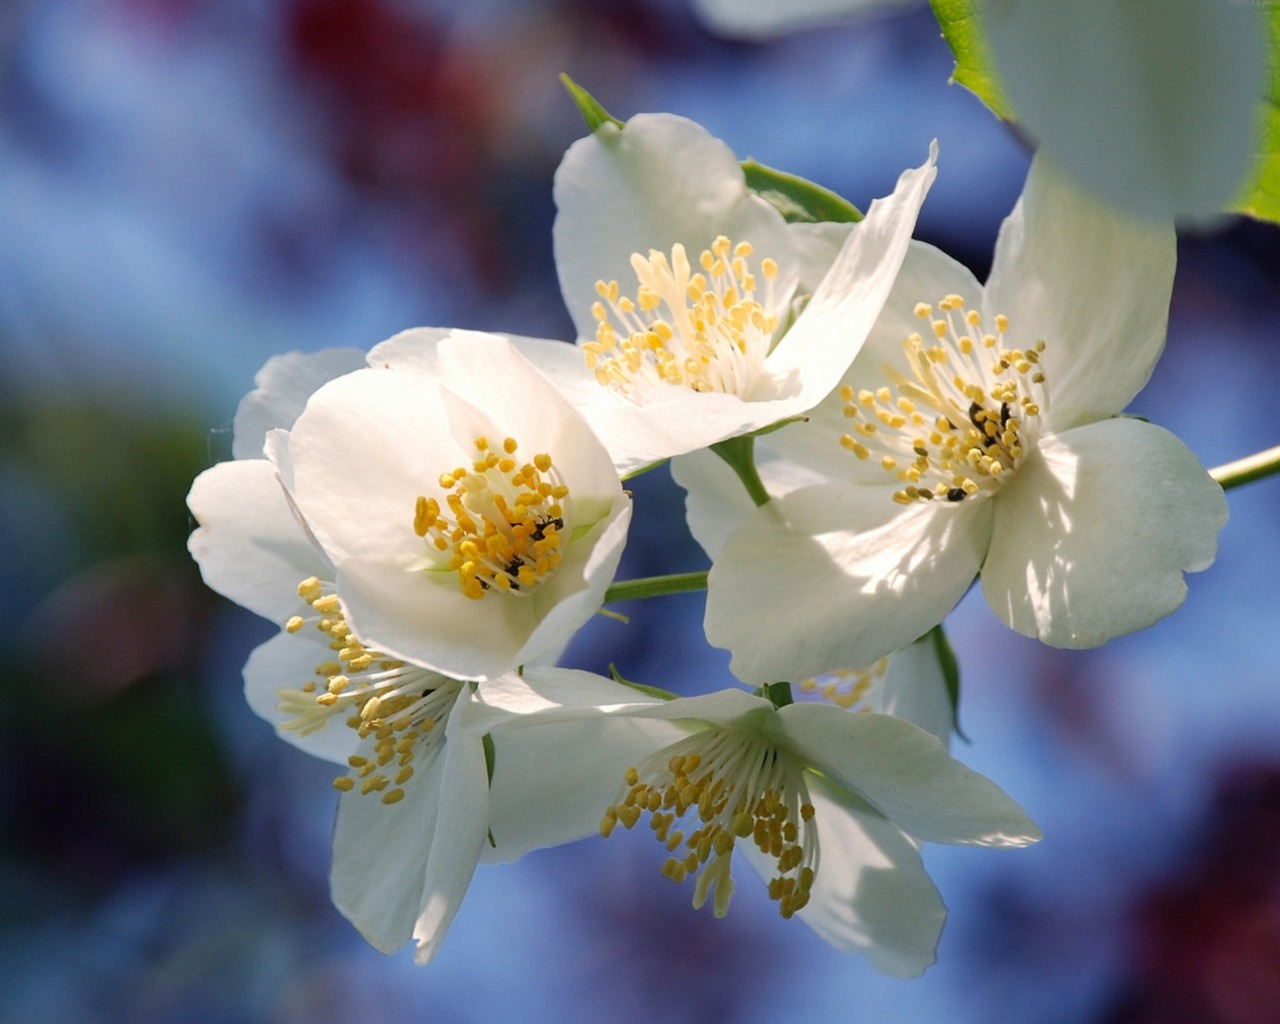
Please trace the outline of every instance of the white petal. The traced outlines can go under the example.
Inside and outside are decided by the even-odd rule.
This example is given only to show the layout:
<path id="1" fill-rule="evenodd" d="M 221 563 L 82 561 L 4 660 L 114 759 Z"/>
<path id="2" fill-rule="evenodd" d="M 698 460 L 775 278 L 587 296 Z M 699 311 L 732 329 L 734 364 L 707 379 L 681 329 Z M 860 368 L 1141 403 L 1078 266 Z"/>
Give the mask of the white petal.
<path id="1" fill-rule="evenodd" d="M 486 838 L 490 819 L 489 788 L 484 751 L 480 741 L 466 734 L 451 717 L 446 726 L 443 770 L 439 785 L 440 806 L 430 844 L 419 914 L 412 933 L 417 942 L 415 961 L 420 964 L 428 963 L 440 947 L 468 888 Z"/>
<path id="2" fill-rule="evenodd" d="M 274 428 L 290 428 L 312 393 L 327 381 L 365 366 L 365 354 L 357 349 L 340 348 L 311 353 L 294 352 L 272 357 L 255 376 L 256 388 L 242 399 L 237 409 L 234 422 L 233 454 L 236 459 L 261 458 L 266 433 Z"/>
<path id="3" fill-rule="evenodd" d="M 534 716 L 541 716 L 544 721 L 596 716 L 633 708 L 638 706 L 663 703 L 660 699 L 596 674 L 584 671 L 543 666 L 530 666 L 520 675 L 512 673 L 481 683 L 476 689 L 474 699 L 465 706 L 465 721 L 470 731 L 482 733 L 500 727 L 532 723 Z"/>
<path id="4" fill-rule="evenodd" d="M 836 783 L 858 794 L 910 835 L 926 841 L 966 845 L 1021 846 L 1037 841 L 1042 835 L 1017 804 L 994 783 L 953 759 L 936 736 L 894 716 L 871 713 L 849 713 L 831 706 L 801 702 L 779 709 L 778 720 L 797 756 Z"/>
<path id="5" fill-rule="evenodd" d="M 711 28 L 726 35 L 755 37 L 764 36 L 813 23 L 837 19 L 867 10 L 908 4 L 913 0 L 697 0 L 696 5 Z"/>
<path id="6" fill-rule="evenodd" d="M 821 222 L 817 223 L 799 222 L 788 225 L 799 266 L 799 278 L 798 293 L 808 295 L 815 291 L 838 257 L 854 226 L 854 222 Z"/>
<path id="7" fill-rule="evenodd" d="M 291 510 L 273 465 L 265 459 L 247 459 L 217 464 L 196 477 L 186 501 L 199 526 L 192 534 L 187 544 L 208 586 L 259 615 L 280 623 L 301 609 L 296 586 L 311 575 L 329 578 L 333 568 L 310 541 Z"/>
<path id="8" fill-rule="evenodd" d="M 756 507 L 736 473 L 716 454 L 704 450 L 677 457 L 670 463 L 673 480 L 686 491 L 686 516 L 691 533 L 711 559 L 715 559 L 732 532 Z M 756 467 L 767 492 L 776 498 L 801 488 L 828 482 L 827 478 L 799 464 L 785 460 L 765 444 L 757 442 L 755 451 Z"/>
<path id="9" fill-rule="evenodd" d="M 932 636 L 927 636 L 891 655 L 888 669 L 875 701 L 870 702 L 875 710 L 906 720 L 937 737 L 945 747 L 949 745 L 955 722 L 955 713 Z"/>
<path id="10" fill-rule="evenodd" d="M 749 191 L 735 154 L 723 143 L 692 121 L 669 114 L 640 114 L 630 119 L 622 130 L 608 124 L 570 146 L 555 176 L 554 196 L 558 211 L 553 232 L 557 268 L 563 295 L 580 337 L 594 337 L 596 323 L 589 310 L 597 298 L 595 282 L 617 280 L 624 295 L 634 292 L 635 276 L 630 264 L 631 254 L 657 250 L 668 253 L 676 242 L 682 243 L 693 260 L 720 235 L 752 243 L 759 257 L 774 257 L 781 267 L 776 289 L 782 307 L 789 301 L 798 272 L 791 254 L 786 223 L 774 208 Z"/>
<path id="11" fill-rule="evenodd" d="M 463 595 L 455 572 L 408 571 L 373 560 L 347 558 L 339 569 L 337 584 L 347 622 L 363 642 L 388 655 L 412 661 L 456 678 L 485 679 L 511 670 L 521 662 L 521 653 L 538 624 L 537 610 L 531 601 L 494 595 L 476 601 Z"/>
<path id="12" fill-rule="evenodd" d="M 753 684 L 809 678 L 836 667 L 864 667 L 922 635 L 948 613 L 972 582 L 985 554 L 990 526 L 988 502 L 960 503 L 963 507 L 916 504 L 904 508 L 893 503 L 887 490 L 828 485 L 793 492 L 753 512 L 730 537 L 710 572 L 705 624 L 708 641 L 733 652 L 731 668 L 740 679 Z"/>
<path id="13" fill-rule="evenodd" d="M 417 497 L 436 488 L 440 473 L 471 461 L 475 450 L 465 451 L 453 440 L 434 380 L 419 374 L 367 369 L 338 378 L 317 391 L 290 433 L 288 446 L 297 503 L 322 539 L 342 549 L 333 553 L 405 566 L 421 560 L 424 545 L 412 530 Z"/>
<path id="14" fill-rule="evenodd" d="M 427 861 L 440 805 L 440 791 L 445 759 L 442 748 L 436 747 L 428 764 L 418 764 L 415 776 L 405 788 L 405 798 L 395 805 L 384 805 L 377 794 L 362 794 L 356 789 L 340 796 L 333 845 L 330 883 L 333 902 L 371 944 L 384 953 L 393 952 L 410 939 L 422 903 Z"/>
<path id="15" fill-rule="evenodd" d="M 1148 218 L 1211 217 L 1235 198 L 1254 159 L 1259 133 L 1259 98 L 1265 95 L 1263 4 L 1225 4 L 1218 0 L 1164 0 L 1160 3 L 1077 0 L 1066 4 L 1041 0 L 1008 0 L 983 7 L 982 16 L 998 75 L 1023 126 L 1052 158 L 1103 199 Z"/>
<path id="16" fill-rule="evenodd" d="M 496 430 L 519 441 L 518 455 L 530 460 L 538 452 L 550 453 L 576 505 L 588 500 L 600 500 L 607 509 L 621 492 L 617 471 L 602 444 L 568 400 L 505 337 L 475 332 L 456 332 L 438 345 L 440 380 L 452 431 L 469 453 L 476 434 Z M 481 414 L 466 416 L 467 405 Z M 451 395 L 462 399 L 465 405 L 450 401 Z M 579 526 L 585 521 L 580 514 L 576 520 Z M 502 437 L 490 437 L 496 445 Z M 597 516 L 584 519 L 591 523 Z"/>
<path id="17" fill-rule="evenodd" d="M 481 854 L 484 862 L 511 861 L 534 849 L 557 845 L 597 833 L 606 810 L 620 799 L 625 789 L 625 770 L 686 735 L 686 729 L 664 722 L 615 713 L 568 720 L 543 715 L 519 728 L 493 732 L 495 768 L 490 800 L 493 847 L 486 845 Z"/>
<path id="18" fill-rule="evenodd" d="M 453 333 L 452 328 L 434 328 L 418 327 L 402 331 L 373 347 L 367 355 L 367 366 L 377 369 L 385 368 L 416 372 L 429 376 L 436 376 L 438 372 L 436 353 L 439 342 Z"/>
<path id="19" fill-rule="evenodd" d="M 1163 348 L 1176 259 L 1175 234 L 1171 223 L 1148 223 L 1117 211 L 1084 193 L 1041 157 L 1033 162 L 1021 200 L 1001 228 L 987 290 L 986 318 L 1002 313 L 1009 317 L 1008 347 L 1026 348 L 1042 339 L 1046 345 L 1042 360 L 1050 398 L 1045 421 L 1055 432 L 1121 412 L 1146 382 Z"/>
<path id="20" fill-rule="evenodd" d="M 1183 572 L 1204 570 L 1214 560 L 1217 534 L 1228 516 L 1225 496 L 1178 438 L 1159 427 L 1133 419 L 1118 417 L 1041 439 L 1038 455 L 1029 458 L 998 496 L 990 552 L 982 570 L 982 589 L 995 612 L 1014 629 L 1060 647 L 1088 647 L 1153 624 L 1182 604 L 1186 591 Z"/>
<path id="21" fill-rule="evenodd" d="M 279 726 L 291 716 L 278 710 L 279 689 L 295 689 L 314 679 L 316 666 L 332 659 L 333 655 L 326 638 L 315 630 L 304 630 L 294 634 L 282 632 L 257 647 L 250 655 L 243 669 L 246 699 L 253 711 L 277 727 L 277 733 L 281 738 L 314 756 L 345 765 L 348 756 L 354 753 L 359 741 L 355 731 L 346 727 L 342 719 L 336 716 L 322 729 L 304 736 L 293 730 L 280 730 Z"/>
<path id="22" fill-rule="evenodd" d="M 917 846 L 898 827 L 860 800 L 827 784 L 811 774 L 807 779 L 815 815 L 809 826 L 818 829 L 819 861 L 809 903 L 796 916 L 836 949 L 864 955 L 877 972 L 903 978 L 917 977 L 934 962 L 936 946 L 947 914 L 940 895 L 924 868 Z M 765 880 L 774 876 L 775 862 L 762 856 L 753 843 L 745 842 L 738 846 Z"/>
<path id="23" fill-rule="evenodd" d="M 850 366 L 876 322 L 904 260 L 921 205 L 936 176 L 937 143 L 932 144 L 927 162 L 902 174 L 891 196 L 873 201 L 864 219 L 853 227 L 843 248 L 804 310 L 767 358 L 767 367 L 777 375 L 797 374 L 801 393 L 791 401 L 790 413 L 803 412 L 817 404 L 836 386 Z"/>

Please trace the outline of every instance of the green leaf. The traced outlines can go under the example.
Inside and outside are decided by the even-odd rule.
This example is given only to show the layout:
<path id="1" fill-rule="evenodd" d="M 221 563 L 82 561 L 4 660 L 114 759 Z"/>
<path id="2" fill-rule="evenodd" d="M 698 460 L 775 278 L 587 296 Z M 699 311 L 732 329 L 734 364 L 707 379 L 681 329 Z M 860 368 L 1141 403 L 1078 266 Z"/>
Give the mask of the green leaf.
<path id="1" fill-rule="evenodd" d="M 1265 12 L 1266 28 L 1266 50 L 1269 62 L 1267 89 L 1260 110 L 1260 142 L 1256 173 L 1234 209 L 1259 219 L 1280 222 L 1280 7 L 1271 4 Z"/>
<path id="2" fill-rule="evenodd" d="M 930 0 L 932 9 L 946 40 L 957 61 L 951 80 L 969 89 L 1003 120 L 1014 120 L 1013 110 L 999 83 L 983 31 L 978 11 L 980 0 Z"/>
<path id="3" fill-rule="evenodd" d="M 941 624 L 938 624 L 923 638 L 931 641 L 943 675 L 949 699 L 952 707 L 953 727 L 957 735 L 966 742 L 970 741 L 959 726 L 958 713 L 960 694 L 960 676 L 958 662 Z"/>
<path id="4" fill-rule="evenodd" d="M 759 695 L 769 700 L 775 708 L 781 708 L 794 703 L 790 682 L 782 681 L 759 687 Z"/>
<path id="5" fill-rule="evenodd" d="M 806 179 L 771 168 L 748 158 L 741 165 L 749 188 L 776 208 L 788 223 L 849 222 L 861 221 L 863 214 L 855 206 L 837 194 Z"/>
<path id="6" fill-rule="evenodd" d="M 566 74 L 562 73 L 559 78 L 576 104 L 589 130 L 594 134 L 603 124 L 611 124 L 621 129 L 624 123 L 611 116 L 598 101 Z"/>

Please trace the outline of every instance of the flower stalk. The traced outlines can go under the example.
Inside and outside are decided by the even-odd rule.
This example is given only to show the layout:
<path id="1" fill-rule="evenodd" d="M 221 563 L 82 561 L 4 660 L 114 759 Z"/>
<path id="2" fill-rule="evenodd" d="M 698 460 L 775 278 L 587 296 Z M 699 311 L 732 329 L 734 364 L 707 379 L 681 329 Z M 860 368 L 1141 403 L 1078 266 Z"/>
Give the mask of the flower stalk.
<path id="1" fill-rule="evenodd" d="M 1210 476 L 1226 490 L 1259 480 L 1280 473 L 1280 445 L 1222 465 L 1210 470 Z"/>
<path id="2" fill-rule="evenodd" d="M 708 571 L 698 571 L 640 578 L 615 582 L 607 589 L 604 600 L 606 604 L 628 600 L 646 598 L 702 590 L 706 590 Z"/>

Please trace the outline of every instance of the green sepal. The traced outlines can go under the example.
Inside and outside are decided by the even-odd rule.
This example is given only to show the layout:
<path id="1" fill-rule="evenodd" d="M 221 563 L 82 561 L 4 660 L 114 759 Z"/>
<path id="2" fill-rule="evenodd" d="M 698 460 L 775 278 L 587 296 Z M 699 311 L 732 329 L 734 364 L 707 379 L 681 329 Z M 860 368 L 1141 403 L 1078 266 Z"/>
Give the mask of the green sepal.
<path id="1" fill-rule="evenodd" d="M 952 51 L 956 61 L 951 81 L 967 88 L 981 100 L 1002 120 L 1010 121 L 1014 119 L 1014 112 L 998 80 L 983 30 L 979 12 L 980 0 L 930 0 L 931 6 L 945 39 Z"/>
<path id="2" fill-rule="evenodd" d="M 655 687 L 633 681 L 624 677 L 617 668 L 615 664 L 611 663 L 609 669 L 611 677 L 615 682 L 641 693 L 667 701 L 678 699 L 678 694 Z"/>
<path id="3" fill-rule="evenodd" d="M 566 73 L 561 73 L 560 80 L 576 104 L 590 132 L 594 133 L 603 125 L 610 124 L 620 129 L 624 127 L 623 122 L 611 116 L 593 96 L 575 82 Z"/>
<path id="4" fill-rule="evenodd" d="M 741 162 L 747 186 L 776 209 L 788 223 L 818 223 L 823 222 L 846 223 L 860 221 L 864 216 L 858 208 L 834 192 L 808 180 L 767 166 L 749 158 Z"/>
<path id="5" fill-rule="evenodd" d="M 770 502 L 770 497 L 759 476 L 754 459 L 754 434 L 746 434 L 724 440 L 711 445 L 710 449 L 726 462 L 739 477 L 756 506 L 762 506 Z"/>
<path id="6" fill-rule="evenodd" d="M 943 674 L 945 686 L 952 710 L 953 728 L 957 736 L 967 743 L 971 742 L 959 726 L 958 711 L 960 695 L 960 675 L 958 661 L 945 633 L 943 626 L 939 624 L 932 629 L 922 639 L 932 642 L 933 648 Z"/>
<path id="7" fill-rule="evenodd" d="M 790 682 L 786 681 L 763 685 L 757 691 L 758 695 L 770 701 L 773 706 L 777 709 L 793 704 L 794 700 Z"/>
<path id="8" fill-rule="evenodd" d="M 625 483 L 640 476 L 660 467 L 670 460 L 665 458 L 641 466 L 621 476 L 620 481 Z"/>
<path id="9" fill-rule="evenodd" d="M 606 591 L 604 598 L 604 604 L 627 600 L 642 599 L 652 597 L 703 590 L 707 587 L 708 570 L 697 570 L 689 572 L 650 577 L 646 577 L 614 582 Z"/>
<path id="10" fill-rule="evenodd" d="M 496 761 L 496 748 L 491 733 L 485 733 L 482 738 L 482 744 L 485 758 L 487 778 L 488 783 L 491 789 L 493 780 Z"/>

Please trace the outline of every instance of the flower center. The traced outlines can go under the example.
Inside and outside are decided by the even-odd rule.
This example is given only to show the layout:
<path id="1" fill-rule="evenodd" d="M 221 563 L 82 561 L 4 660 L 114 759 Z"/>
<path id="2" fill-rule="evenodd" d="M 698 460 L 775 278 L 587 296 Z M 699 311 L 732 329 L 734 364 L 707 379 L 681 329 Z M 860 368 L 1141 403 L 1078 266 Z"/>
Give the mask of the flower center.
<path id="1" fill-rule="evenodd" d="M 1009 320 L 1003 315 L 994 316 L 994 333 L 986 330 L 979 312 L 965 308 L 961 296 L 949 295 L 939 302 L 940 316 L 926 302 L 915 306 L 915 315 L 928 322 L 936 344 L 927 345 L 919 332 L 903 341 L 911 378 L 888 366 L 882 369 L 892 386 L 857 391 L 845 384 L 840 390 L 845 416 L 853 420 L 852 432 L 841 437 L 841 444 L 862 460 L 874 458 L 905 485 L 892 496 L 901 504 L 938 499 L 954 502 L 995 491 L 1016 469 L 1033 444 L 1047 396 L 1041 358 L 1046 343 L 1039 341 L 1027 351 L 1003 346 Z"/>
<path id="2" fill-rule="evenodd" d="M 546 453 L 536 454 L 531 462 L 521 463 L 514 457 L 519 444 L 508 436 L 496 453 L 485 436 L 475 440 L 477 455 L 469 470 L 462 466 L 439 476 L 439 486 L 447 493 L 444 509 L 435 497 L 417 497 L 413 530 L 440 552 L 450 554 L 449 568 L 457 572 L 464 595 L 479 600 L 492 590 L 526 596 L 559 566 L 566 519 L 565 503 L 570 493 Z"/>
<path id="3" fill-rule="evenodd" d="M 766 285 L 764 305 L 755 298 L 757 280 L 749 260 L 753 250 L 749 243 L 733 244 L 722 235 L 700 257 L 701 272 L 694 272 L 682 244 L 673 245 L 670 256 L 652 249 L 647 259 L 636 252 L 630 259 L 640 285 L 634 299 L 621 295 L 617 280 L 595 283 L 600 300 L 591 307 L 597 323 L 595 340 L 582 344 L 587 364 L 601 383 L 637 400 L 653 386 L 663 383 L 687 387 L 696 391 L 716 391 L 748 396 L 761 373 L 779 321 L 765 310 L 772 306 L 772 283 L 778 272 L 776 261 L 766 258 L 759 263 Z"/>
<path id="4" fill-rule="evenodd" d="M 802 693 L 816 695 L 847 710 L 862 703 L 876 684 L 882 682 L 887 673 L 890 659 L 886 656 L 870 666 L 859 670 L 837 669 L 801 681 L 797 686 Z M 869 706 L 864 705 L 857 710 L 870 710 Z"/>
<path id="5" fill-rule="evenodd" d="M 305 736 L 323 728 L 338 715 L 363 741 L 372 738 L 372 751 L 348 758 L 350 773 L 334 779 L 334 787 L 345 793 L 358 787 L 363 794 L 380 793 L 383 804 L 395 804 L 406 796 L 403 787 L 414 774 L 415 766 L 433 754 L 443 741 L 443 724 L 465 684 L 369 650 L 351 634 L 335 593 L 329 591 L 314 576 L 300 583 L 298 593 L 316 613 L 311 617 L 293 616 L 286 624 L 286 631 L 296 634 L 309 623 L 326 636 L 335 657 L 316 665 L 313 678 L 294 688 L 280 688 L 278 710 L 292 716 L 279 727 Z"/>
<path id="6" fill-rule="evenodd" d="M 778 902 L 781 915 L 788 919 L 808 902 L 818 860 L 816 831 L 807 825 L 814 814 L 802 770 L 788 753 L 758 736 L 713 728 L 696 734 L 662 750 L 626 773 L 626 787 L 618 802 L 608 809 L 601 823 L 601 834 L 608 837 L 619 822 L 630 830 L 645 812 L 657 837 L 672 855 L 663 865 L 663 874 L 677 883 L 699 871 L 692 905 L 699 909 L 713 890 L 713 910 L 718 918 L 727 912 L 733 889 L 729 860 L 737 840 L 750 837 L 760 850 L 775 861 L 777 874 L 768 884 L 769 897 Z M 685 818 L 696 819 L 696 827 L 687 835 L 676 826 Z"/>

